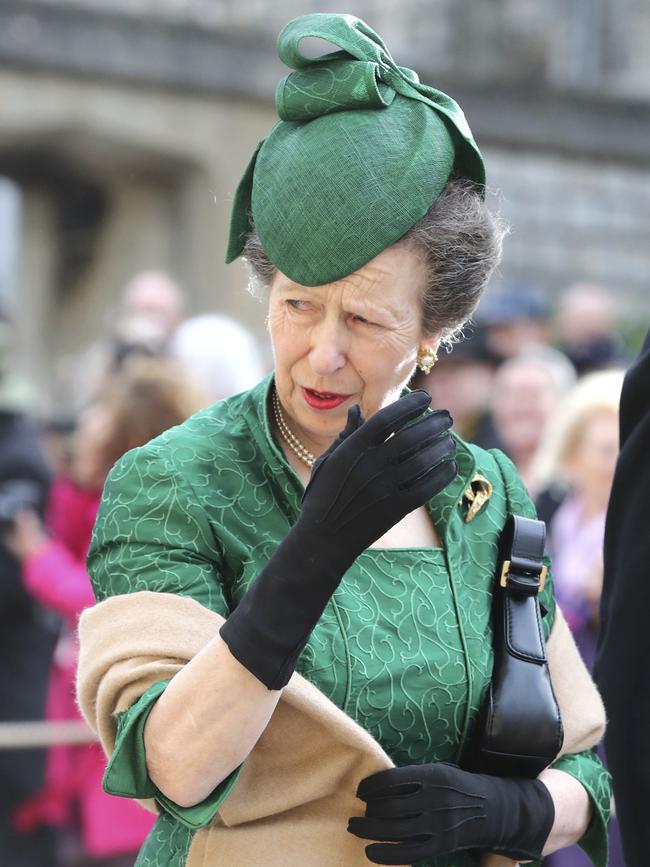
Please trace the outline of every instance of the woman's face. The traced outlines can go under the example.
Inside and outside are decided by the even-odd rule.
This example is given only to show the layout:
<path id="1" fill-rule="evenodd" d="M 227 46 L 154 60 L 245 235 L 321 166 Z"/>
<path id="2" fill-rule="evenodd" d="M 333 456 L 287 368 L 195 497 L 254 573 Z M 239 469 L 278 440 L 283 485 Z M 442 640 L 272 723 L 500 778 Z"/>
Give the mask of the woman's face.
<path id="1" fill-rule="evenodd" d="M 533 360 L 522 360 L 516 362 L 508 363 L 497 371 L 492 397 L 492 409 L 495 426 L 506 447 L 515 455 L 520 455 L 533 452 L 538 446 L 546 425 L 556 407 L 560 396 L 558 390 L 545 366 Z"/>
<path id="2" fill-rule="evenodd" d="M 602 505 L 606 503 L 611 489 L 619 448 L 619 433 L 618 416 L 616 412 L 604 409 L 599 409 L 591 412 L 585 420 L 582 431 L 577 442 L 566 460 L 566 467 L 573 486 L 585 496 Z"/>
<path id="3" fill-rule="evenodd" d="M 357 271 L 336 282 L 315 287 L 306 287 L 292 281 L 281 273 L 277 273 L 271 286 L 269 302 L 269 326 L 273 347 L 277 390 L 283 407 L 289 416 L 293 431 L 312 451 L 319 453 L 328 446 L 345 424 L 348 408 L 359 402 L 366 418 L 396 399 L 414 371 L 418 346 L 437 348 L 437 339 L 424 340 L 421 331 L 421 300 L 425 278 L 424 267 L 413 250 L 401 246 L 388 248 Z"/>

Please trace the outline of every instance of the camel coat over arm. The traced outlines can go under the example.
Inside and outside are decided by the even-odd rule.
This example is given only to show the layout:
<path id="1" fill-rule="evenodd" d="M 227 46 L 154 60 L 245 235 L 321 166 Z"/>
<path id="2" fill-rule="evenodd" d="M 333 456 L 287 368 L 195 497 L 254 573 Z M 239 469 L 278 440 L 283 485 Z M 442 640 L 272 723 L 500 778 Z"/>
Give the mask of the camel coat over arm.
<path id="1" fill-rule="evenodd" d="M 394 764 L 377 742 L 303 677 L 294 673 L 269 724 L 212 823 L 195 834 L 185 867 L 257 866 L 262 851 L 266 867 L 301 864 L 308 851 L 310 867 L 367 865 L 363 841 L 346 832 L 346 818 L 363 814 L 363 804 L 354 795 L 361 778 Z M 153 684 L 170 678 L 214 637 L 224 619 L 190 599 L 146 591 L 110 598 L 81 615 L 80 636 L 83 651 L 79 668 L 79 703 L 89 723 L 97 731 L 108 756 L 114 750 L 118 715 L 127 709 Z M 565 736 L 562 754 L 581 752 L 599 742 L 604 729 L 604 714 L 601 701 L 582 662 L 564 618 L 559 612 L 548 645 L 549 664 L 556 694 L 563 715 Z"/>

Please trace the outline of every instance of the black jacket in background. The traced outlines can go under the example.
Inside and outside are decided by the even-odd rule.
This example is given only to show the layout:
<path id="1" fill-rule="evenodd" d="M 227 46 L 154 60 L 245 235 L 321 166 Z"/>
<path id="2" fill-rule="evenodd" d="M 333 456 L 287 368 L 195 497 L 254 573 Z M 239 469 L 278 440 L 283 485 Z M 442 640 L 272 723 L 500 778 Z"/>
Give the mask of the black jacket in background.
<path id="1" fill-rule="evenodd" d="M 595 676 L 604 698 L 609 722 L 605 742 L 609 767 L 613 775 L 614 791 L 626 864 L 630 867 L 646 867 L 650 862 L 650 822 L 647 815 L 650 805 L 650 331 L 639 356 L 627 373 L 622 393 L 620 416 L 621 449 L 616 469 L 606 522 L 604 586 L 601 607 L 601 630 Z"/>
<path id="2" fill-rule="evenodd" d="M 0 540 L 0 721 L 38 720 L 43 718 L 47 684 L 56 634 L 53 621 L 23 589 L 19 563 Z M 0 411 L 0 491 L 5 482 L 12 480 L 36 481 L 41 491 L 41 514 L 44 509 L 50 477 L 34 428 L 22 414 Z M 44 768 L 44 750 L 5 751 L 0 749 L 0 813 L 41 787 Z"/>

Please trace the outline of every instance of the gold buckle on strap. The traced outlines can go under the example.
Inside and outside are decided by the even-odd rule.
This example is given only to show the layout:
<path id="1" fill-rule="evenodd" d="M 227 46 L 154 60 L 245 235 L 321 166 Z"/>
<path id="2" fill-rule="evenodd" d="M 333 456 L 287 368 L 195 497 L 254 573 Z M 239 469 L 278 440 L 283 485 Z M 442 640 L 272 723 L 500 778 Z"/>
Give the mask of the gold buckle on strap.
<path id="1" fill-rule="evenodd" d="M 509 577 L 510 577 L 509 572 L 511 564 L 511 561 L 507 560 L 503 562 L 500 579 L 500 586 L 503 588 L 507 588 Z M 546 579 L 548 570 L 546 565 L 543 565 L 539 577 L 539 592 L 541 593 L 544 589 Z"/>

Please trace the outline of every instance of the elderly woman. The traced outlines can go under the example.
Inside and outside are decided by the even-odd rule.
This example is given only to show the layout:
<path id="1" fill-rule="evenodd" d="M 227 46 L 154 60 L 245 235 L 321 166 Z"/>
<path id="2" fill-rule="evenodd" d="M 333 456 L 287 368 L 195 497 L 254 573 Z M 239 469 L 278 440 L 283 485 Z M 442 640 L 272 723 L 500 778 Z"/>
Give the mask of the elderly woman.
<path id="1" fill-rule="evenodd" d="M 275 359 L 274 373 L 250 391 L 220 402 L 117 462 L 106 485 L 88 563 L 99 603 L 81 622 L 80 702 L 110 755 L 104 785 L 113 794 L 152 800 L 160 816 L 141 853 L 138 866 L 293 865 L 429 864 L 462 866 L 475 863 L 471 849 L 529 861 L 579 839 L 596 865 L 605 865 L 609 778 L 591 748 L 603 732 L 602 707 L 569 637 L 548 581 L 542 596 L 550 664 L 566 730 L 563 753 L 538 779 L 500 778 L 459 769 L 458 762 L 472 734 L 492 673 L 491 591 L 500 533 L 508 513 L 535 515 L 524 488 L 506 457 L 468 446 L 450 433 L 451 419 L 445 410 L 430 411 L 428 394 L 405 389 L 416 365 L 430 370 L 439 344 L 469 317 L 500 254 L 501 230 L 485 206 L 483 161 L 460 109 L 449 97 L 418 82 L 416 74 L 395 64 L 380 38 L 360 20 L 344 15 L 307 15 L 289 23 L 279 36 L 279 56 L 295 69 L 277 88 L 280 121 L 255 153 L 235 196 L 228 259 L 244 254 L 257 280 L 268 289 L 268 323 Z M 301 39 L 322 36 L 341 50 L 310 60 L 299 51 Z"/>

